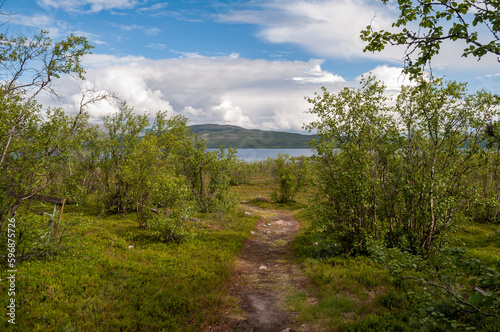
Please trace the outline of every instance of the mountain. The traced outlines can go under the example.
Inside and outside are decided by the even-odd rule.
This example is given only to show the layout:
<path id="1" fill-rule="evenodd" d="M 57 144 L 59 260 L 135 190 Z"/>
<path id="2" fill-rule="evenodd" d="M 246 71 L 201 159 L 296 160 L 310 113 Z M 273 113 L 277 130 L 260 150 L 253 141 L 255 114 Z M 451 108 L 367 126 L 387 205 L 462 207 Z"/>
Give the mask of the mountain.
<path id="1" fill-rule="evenodd" d="M 220 146 L 238 148 L 309 148 L 309 141 L 314 138 L 317 138 L 317 135 L 305 135 L 294 133 L 271 131 L 266 131 L 255 129 L 247 129 L 236 126 L 229 125 L 207 124 L 202 125 L 194 125 L 190 126 L 191 130 L 206 140 L 208 148 L 219 148 Z"/>

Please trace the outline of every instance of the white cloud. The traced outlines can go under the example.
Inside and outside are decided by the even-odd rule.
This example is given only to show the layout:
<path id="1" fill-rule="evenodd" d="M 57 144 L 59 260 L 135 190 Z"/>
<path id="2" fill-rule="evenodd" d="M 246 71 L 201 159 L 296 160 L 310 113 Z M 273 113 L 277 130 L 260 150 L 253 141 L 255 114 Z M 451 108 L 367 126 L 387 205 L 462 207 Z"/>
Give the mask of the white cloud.
<path id="1" fill-rule="evenodd" d="M 144 26 L 135 24 L 131 25 L 115 24 L 112 23 L 111 25 L 125 31 L 141 30 L 150 35 L 158 35 L 161 31 L 161 29 L 155 27 L 149 28 L 148 28 Z"/>
<path id="2" fill-rule="evenodd" d="M 49 37 L 56 39 L 62 36 L 67 35 L 69 30 L 69 26 L 66 22 L 54 19 L 53 17 L 47 14 L 38 14 L 30 16 L 18 14 L 13 15 L 9 16 L 9 23 L 18 25 L 26 27 L 34 28 L 38 31 L 32 31 L 32 29 L 28 29 L 22 32 L 27 35 L 31 35 L 35 32 L 38 33 L 40 29 L 49 30 Z"/>
<path id="3" fill-rule="evenodd" d="M 139 8 L 138 11 L 143 12 L 156 12 L 165 8 L 168 7 L 168 3 L 166 2 L 162 3 L 159 3 L 152 5 L 148 7 Z"/>
<path id="4" fill-rule="evenodd" d="M 364 43 L 359 37 L 360 33 L 370 22 L 377 27 L 389 27 L 392 20 L 387 8 L 377 2 L 358 0 L 335 0 L 309 1 L 275 0 L 265 3 L 253 10 L 232 10 L 219 16 L 220 22 L 233 23 L 243 23 L 259 25 L 261 29 L 257 36 L 274 43 L 292 43 L 300 45 L 315 55 L 340 58 L 350 61 L 354 58 L 365 57 L 373 58 L 372 54 L 363 53 Z M 382 54 L 375 56 L 381 58 Z"/>
<path id="5" fill-rule="evenodd" d="M 130 9 L 135 7 L 140 3 L 136 0 L 38 0 L 39 5 L 45 8 L 53 8 L 68 11 L 83 11 L 91 13 L 97 13 L 103 10 L 120 9 Z"/>
<path id="6" fill-rule="evenodd" d="M 495 94 L 500 95 L 500 73 L 495 73 L 497 74 L 489 74 L 481 76 L 476 77 L 476 86 L 471 86 L 472 89 L 479 90 L 484 89 L 490 91 Z"/>
<path id="7" fill-rule="evenodd" d="M 360 39 L 360 32 L 371 24 L 374 30 L 395 31 L 391 26 L 396 20 L 400 11 L 392 5 L 383 5 L 381 1 L 354 0 L 271 0 L 254 4 L 252 9 L 239 9 L 235 7 L 223 13 L 217 14 L 217 21 L 225 23 L 240 23 L 257 25 L 259 29 L 257 36 L 269 42 L 280 44 L 290 43 L 298 45 L 314 56 L 338 59 L 349 62 L 354 62 L 360 59 L 381 61 L 394 64 L 401 64 L 406 48 L 402 46 L 387 46 L 382 52 L 368 53 L 362 51 L 367 44 Z M 499 66 L 495 56 L 487 55 L 479 63 L 475 57 L 463 58 L 462 55 L 465 44 L 458 41 L 442 43 L 440 55 L 433 57 L 433 69 L 438 73 L 476 71 L 487 73 Z M 481 30 L 480 36 L 490 36 L 492 32 Z M 412 22 L 408 28 L 418 30 Z"/>
<path id="8" fill-rule="evenodd" d="M 251 127 L 255 127 L 248 116 L 243 114 L 241 107 L 233 105 L 233 102 L 230 100 L 222 98 L 220 105 L 212 107 L 214 118 L 218 119 L 222 119 L 223 123 L 226 124 L 235 125 L 249 128 Z"/>
<path id="9" fill-rule="evenodd" d="M 122 30 L 126 31 L 139 30 L 144 29 L 144 26 L 136 25 L 138 24 L 130 25 L 125 25 L 121 24 L 117 25 L 115 24 L 111 24 L 116 27 L 117 27 Z"/>
<path id="10" fill-rule="evenodd" d="M 371 76 L 375 76 L 377 80 L 384 82 L 388 90 L 400 90 L 402 85 L 406 85 L 415 84 L 412 82 L 410 82 L 409 77 L 402 72 L 404 68 L 400 67 L 390 67 L 386 65 L 381 65 L 372 70 L 361 75 L 356 78 L 357 81 L 361 80 L 362 76 L 366 77 Z"/>
<path id="11" fill-rule="evenodd" d="M 49 16 L 48 15 L 38 14 L 31 16 L 17 14 L 10 16 L 10 23 L 26 26 L 39 27 L 43 27 L 51 25 L 53 23 L 53 19 Z"/>
<path id="12" fill-rule="evenodd" d="M 155 50 L 163 50 L 168 48 L 168 46 L 164 44 L 160 43 L 152 43 L 148 45 L 147 46 L 147 47 Z"/>
<path id="13" fill-rule="evenodd" d="M 309 76 L 305 77 L 294 77 L 293 80 L 304 83 L 330 83 L 343 82 L 345 81 L 341 76 L 322 71 L 320 64 L 316 64 L 312 69 L 308 69 L 303 72 Z"/>
<path id="14" fill-rule="evenodd" d="M 189 118 L 196 118 L 201 116 L 205 113 L 204 112 L 201 108 L 198 108 L 196 109 L 190 106 L 187 106 L 180 112 Z"/>
<path id="15" fill-rule="evenodd" d="M 152 28 L 148 28 L 144 30 L 147 34 L 152 35 L 158 35 L 161 31 L 161 29 L 154 27 Z"/>
<path id="16" fill-rule="evenodd" d="M 147 112 L 154 113 L 159 110 L 167 110 L 171 115 L 182 114 L 191 119 L 191 123 L 208 123 L 231 124 L 251 128 L 259 128 L 277 130 L 301 131 L 303 123 L 312 120 L 311 115 L 303 113 L 310 107 L 303 96 L 312 96 L 323 84 L 333 91 L 337 91 L 347 84 L 340 76 L 321 70 L 322 60 L 296 61 L 272 61 L 260 59 L 254 60 L 240 57 L 236 54 L 216 57 L 199 57 L 153 60 L 142 57 L 119 57 L 108 55 L 91 55 L 86 57 L 84 63 L 87 79 L 86 83 L 78 83 L 72 79 L 64 78 L 57 87 L 62 96 L 72 96 L 65 101 L 65 107 L 68 112 L 75 112 L 81 89 L 88 84 L 98 89 L 105 89 L 115 92 L 139 113 Z M 88 109 L 93 121 L 97 121 L 101 116 L 112 111 L 116 106 L 101 104 Z M 55 104 L 51 100 L 40 101 L 44 104 Z M 302 80 L 293 80 L 299 76 Z"/>

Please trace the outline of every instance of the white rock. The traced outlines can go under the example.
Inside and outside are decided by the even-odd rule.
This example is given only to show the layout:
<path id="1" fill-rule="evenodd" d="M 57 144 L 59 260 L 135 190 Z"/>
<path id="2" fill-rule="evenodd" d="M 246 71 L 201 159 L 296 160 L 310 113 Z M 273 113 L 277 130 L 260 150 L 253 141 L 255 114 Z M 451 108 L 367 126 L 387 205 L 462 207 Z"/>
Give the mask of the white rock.
<path id="1" fill-rule="evenodd" d="M 267 267 L 263 265 L 259 267 L 260 270 L 264 270 L 268 268 Z"/>

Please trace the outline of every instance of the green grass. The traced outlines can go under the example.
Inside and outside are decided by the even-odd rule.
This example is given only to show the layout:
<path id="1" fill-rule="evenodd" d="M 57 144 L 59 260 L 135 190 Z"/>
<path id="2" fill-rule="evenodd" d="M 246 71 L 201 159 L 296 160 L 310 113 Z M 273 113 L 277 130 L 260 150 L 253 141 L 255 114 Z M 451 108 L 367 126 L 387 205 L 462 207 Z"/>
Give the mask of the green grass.
<path id="1" fill-rule="evenodd" d="M 179 244 L 166 244 L 159 241 L 151 231 L 139 229 L 134 215 L 120 216 L 96 217 L 94 212 L 68 205 L 64 212 L 63 225 L 67 230 L 60 253 L 54 258 L 21 263 L 17 268 L 17 331 L 199 331 L 218 324 L 231 301 L 225 288 L 234 271 L 233 263 L 258 218 L 240 211 L 226 216 L 199 215 L 189 223 L 194 236 Z M 323 233 L 311 231 L 308 214 L 304 212 L 312 193 L 308 192 L 298 194 L 295 203 L 278 204 L 270 200 L 272 192 L 276 189 L 268 172 L 253 175 L 249 182 L 232 188 L 239 200 L 266 209 L 279 209 L 294 210 L 296 218 L 302 221 L 302 230 L 293 245 L 297 258 L 310 282 L 307 291 L 292 292 L 285 305 L 298 314 L 297 320 L 330 331 L 409 331 L 418 329 L 418 324 L 411 318 L 416 305 L 405 293 L 410 283 L 393 281 L 385 268 L 366 257 L 346 257 L 337 255 L 342 251 Z M 456 246 L 466 245 L 468 255 L 488 265 L 498 267 L 500 259 L 500 225 L 467 223 L 456 234 Z M 8 303 L 6 282 L 0 284 L 0 301 Z M 15 329 L 3 321 L 0 330 Z M 315 294 L 316 301 L 311 301 L 307 294 Z"/>
<path id="2" fill-rule="evenodd" d="M 301 312 L 300 319 L 311 322 L 321 320 L 323 326 L 330 329 L 338 329 L 343 323 L 356 321 L 368 315 L 380 315 L 386 313 L 391 307 L 395 307 L 394 300 L 384 297 L 388 289 L 394 288 L 385 270 L 365 257 L 333 257 L 325 259 L 306 258 L 303 264 L 304 270 L 312 283 L 312 292 L 317 294 L 319 303 L 306 309 Z M 392 291 L 391 296 L 399 301 L 402 294 L 396 291 Z M 386 305 L 381 303 L 385 301 Z"/>
<path id="3" fill-rule="evenodd" d="M 467 254 L 472 257 L 480 260 L 485 264 L 500 267 L 500 224 L 471 223 L 463 224 L 457 235 L 457 244 L 465 244 L 467 249 Z"/>
<path id="4" fill-rule="evenodd" d="M 274 182 L 270 173 L 257 172 L 251 176 L 246 184 L 241 184 L 232 188 L 232 192 L 236 194 L 240 202 L 245 202 L 258 207 L 265 209 L 292 210 L 297 211 L 306 207 L 313 194 L 311 188 L 306 188 L 294 197 L 294 202 L 282 203 L 273 202 L 273 193 L 278 190 L 278 185 L 274 183 Z"/>
<path id="5" fill-rule="evenodd" d="M 149 231 L 139 229 L 133 215 L 124 217 L 114 216 L 99 218 L 88 213 L 71 212 L 69 207 L 64 213 L 64 222 L 68 230 L 63 242 L 64 248 L 58 256 L 50 260 L 19 263 L 17 277 L 18 295 L 16 299 L 18 306 L 16 321 L 18 330 L 29 331 L 198 331 L 219 321 L 226 299 L 225 286 L 233 274 L 233 263 L 257 218 L 240 212 L 219 221 L 208 218 L 194 222 L 193 228 L 195 235 L 190 239 L 178 245 L 161 243 Z M 3 282 L 0 291 L 2 303 L 6 303 L 7 290 Z M 13 328 L 6 323 L 2 323 L 4 328 Z"/>
<path id="6" fill-rule="evenodd" d="M 340 255 L 340 251 L 324 233 L 314 231 L 309 225 L 307 213 L 298 212 L 295 216 L 303 220 L 303 229 L 294 242 L 294 249 L 311 283 L 309 291 L 316 294 L 318 299 L 318 304 L 299 307 L 299 321 L 313 323 L 320 323 L 321 327 L 329 331 L 407 331 L 418 330 L 422 327 L 414 314 L 419 305 L 414 298 L 407 296 L 406 291 L 419 291 L 415 283 L 406 281 L 392 279 L 387 270 L 367 257 L 348 257 Z M 456 237 L 456 245 L 466 245 L 468 256 L 479 259 L 487 266 L 499 266 L 500 256 L 500 225 L 471 223 L 462 226 Z M 487 331 L 493 327 L 491 319 L 483 324 L 482 330 Z M 435 327 L 434 331 L 447 331 L 447 328 Z"/>

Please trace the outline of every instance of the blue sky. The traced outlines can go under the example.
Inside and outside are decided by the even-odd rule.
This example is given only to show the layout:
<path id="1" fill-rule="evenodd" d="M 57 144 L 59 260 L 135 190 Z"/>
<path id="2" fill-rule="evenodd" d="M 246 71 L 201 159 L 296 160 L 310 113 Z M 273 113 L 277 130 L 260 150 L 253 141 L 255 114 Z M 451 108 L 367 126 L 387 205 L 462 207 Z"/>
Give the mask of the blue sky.
<path id="1" fill-rule="evenodd" d="M 389 28 L 397 12 L 375 0 L 218 0 L 214 1 L 96 0 L 7 0 L 1 10 L 11 14 L 8 28 L 11 33 L 21 33 L 28 36 L 40 29 L 47 29 L 55 40 L 72 33 L 86 36 L 95 47 L 93 54 L 85 59 L 87 82 L 80 82 L 68 77 L 62 78 L 57 87 L 64 99 L 56 100 L 42 95 L 42 102 L 65 107 L 70 113 L 74 111 L 82 90 L 89 87 L 112 91 L 125 100 L 139 113 L 166 110 L 173 115 L 182 114 L 190 118 L 191 124 L 204 123 L 231 124 L 251 128 L 300 132 L 304 122 L 312 121 L 304 96 L 311 96 L 324 85 L 331 91 L 338 91 L 345 86 L 357 86 L 361 75 L 371 72 L 388 85 L 390 91 L 397 91 L 404 78 L 400 73 L 403 48 L 391 47 L 379 54 L 362 53 L 364 45 L 359 38 L 359 31 L 371 22 L 378 28 Z M 460 43 L 450 43 L 443 48 L 443 54 L 435 59 L 433 66 L 434 73 L 455 80 L 469 82 L 470 91 L 484 88 L 500 94 L 500 65 L 492 55 L 479 61 L 461 58 Z M 92 121 L 99 121 L 100 117 L 116 109 L 116 105 L 102 103 L 88 108 Z"/>

